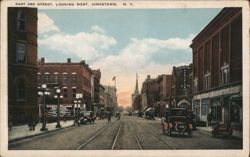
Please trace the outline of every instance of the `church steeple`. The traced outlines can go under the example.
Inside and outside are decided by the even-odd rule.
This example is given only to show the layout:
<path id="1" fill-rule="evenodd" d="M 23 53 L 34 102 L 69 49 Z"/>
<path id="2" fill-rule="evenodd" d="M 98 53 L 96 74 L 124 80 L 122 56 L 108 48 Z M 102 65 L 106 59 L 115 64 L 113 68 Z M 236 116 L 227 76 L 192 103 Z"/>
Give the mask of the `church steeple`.
<path id="1" fill-rule="evenodd" d="M 136 72 L 136 84 L 134 94 L 137 95 L 139 94 L 138 85 L 138 74 Z"/>

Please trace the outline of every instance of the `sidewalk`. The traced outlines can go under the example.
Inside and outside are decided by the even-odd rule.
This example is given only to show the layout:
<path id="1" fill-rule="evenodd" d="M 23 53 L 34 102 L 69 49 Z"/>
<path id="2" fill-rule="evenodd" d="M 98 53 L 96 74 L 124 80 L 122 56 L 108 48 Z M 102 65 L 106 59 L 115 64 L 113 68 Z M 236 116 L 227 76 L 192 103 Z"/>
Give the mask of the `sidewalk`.
<path id="1" fill-rule="evenodd" d="M 39 135 L 53 131 L 58 130 L 65 128 L 71 127 L 73 125 L 74 121 L 75 120 L 70 120 L 66 121 L 60 121 L 62 128 L 56 128 L 56 122 L 52 123 L 47 123 L 46 126 L 48 129 L 48 131 L 40 131 L 40 130 L 42 127 L 42 123 L 38 123 L 36 126 L 34 131 L 30 131 L 28 125 L 17 126 L 13 126 L 10 132 L 10 129 L 9 131 L 8 138 L 9 142 L 11 142 L 26 138 L 32 137 L 38 135 Z"/>
<path id="2" fill-rule="evenodd" d="M 212 128 L 210 127 L 196 127 L 197 130 L 203 133 L 205 133 L 211 135 L 212 135 Z M 232 135 L 234 138 L 241 139 L 243 138 L 243 136 L 241 131 L 233 130 L 233 134 Z"/>

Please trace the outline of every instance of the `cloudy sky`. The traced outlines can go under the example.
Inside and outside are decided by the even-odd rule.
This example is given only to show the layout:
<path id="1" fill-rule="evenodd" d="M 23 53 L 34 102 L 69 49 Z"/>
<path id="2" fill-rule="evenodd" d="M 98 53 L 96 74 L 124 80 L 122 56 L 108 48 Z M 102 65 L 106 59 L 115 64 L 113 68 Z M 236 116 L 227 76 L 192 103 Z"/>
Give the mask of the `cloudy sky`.
<path id="1" fill-rule="evenodd" d="M 112 78 L 116 75 L 116 82 L 118 98 L 118 103 L 124 106 L 131 105 L 131 95 L 134 90 L 137 71 L 139 75 L 139 91 L 143 81 L 149 73 L 152 77 L 156 77 L 161 74 L 170 74 L 173 66 L 186 65 L 192 63 L 192 54 L 189 46 L 192 40 L 222 9 L 132 9 L 134 10 L 121 9 L 107 10 L 109 9 L 62 10 L 58 9 L 54 10 L 48 10 L 40 9 L 38 15 L 38 57 L 45 57 L 47 62 L 65 62 L 67 58 L 71 58 L 73 62 L 78 62 L 85 59 L 92 69 L 96 69 L 100 68 L 102 73 L 101 83 L 104 85 L 114 85 Z"/>

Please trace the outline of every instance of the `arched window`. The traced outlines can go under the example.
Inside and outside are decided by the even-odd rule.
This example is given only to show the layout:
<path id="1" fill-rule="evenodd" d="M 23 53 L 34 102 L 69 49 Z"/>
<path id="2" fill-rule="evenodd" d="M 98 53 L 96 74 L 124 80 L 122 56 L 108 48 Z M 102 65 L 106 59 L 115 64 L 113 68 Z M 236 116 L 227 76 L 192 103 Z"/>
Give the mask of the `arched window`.
<path id="1" fill-rule="evenodd" d="M 20 31 L 25 31 L 25 15 L 23 10 L 18 10 L 17 15 L 17 30 Z"/>
<path id="2" fill-rule="evenodd" d="M 26 96 L 25 91 L 26 93 L 25 84 L 24 80 L 20 80 L 19 82 L 18 80 L 17 89 L 17 99 L 20 100 L 24 100 L 25 98 L 25 94 Z"/>

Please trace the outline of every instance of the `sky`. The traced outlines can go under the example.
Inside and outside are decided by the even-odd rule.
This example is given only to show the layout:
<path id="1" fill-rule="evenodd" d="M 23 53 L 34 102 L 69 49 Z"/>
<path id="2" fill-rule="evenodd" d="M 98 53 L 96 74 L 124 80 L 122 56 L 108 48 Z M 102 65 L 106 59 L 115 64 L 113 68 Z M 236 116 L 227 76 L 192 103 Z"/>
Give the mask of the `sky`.
<path id="1" fill-rule="evenodd" d="M 93 69 L 100 69 L 102 74 L 101 81 L 102 85 L 114 85 L 113 77 L 116 76 L 116 83 L 118 100 L 118 104 L 124 106 L 131 106 L 131 95 L 135 89 L 136 73 L 138 73 L 139 91 L 143 82 L 148 75 L 154 78 L 162 74 L 171 74 L 173 66 L 189 65 L 192 61 L 192 51 L 190 47 L 193 38 L 221 11 L 221 8 L 203 9 L 194 8 L 196 9 L 102 9 L 45 9 L 39 9 L 38 14 L 38 58 L 45 57 L 46 62 L 66 62 L 67 58 L 71 58 L 72 62 L 79 62 L 84 59 L 88 65 Z"/>

